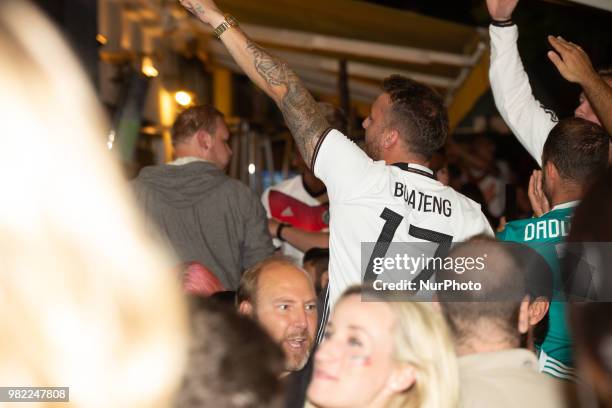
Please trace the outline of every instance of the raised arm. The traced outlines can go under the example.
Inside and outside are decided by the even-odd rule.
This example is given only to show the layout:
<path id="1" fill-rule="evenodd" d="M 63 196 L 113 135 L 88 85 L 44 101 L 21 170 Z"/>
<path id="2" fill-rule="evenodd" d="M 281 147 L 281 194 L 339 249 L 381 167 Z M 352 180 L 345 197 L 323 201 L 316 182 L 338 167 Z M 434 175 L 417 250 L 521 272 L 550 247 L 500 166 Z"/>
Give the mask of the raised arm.
<path id="1" fill-rule="evenodd" d="M 236 62 L 256 85 L 275 101 L 281 111 L 299 150 L 308 165 L 310 165 L 314 150 L 318 139 L 329 126 L 328 122 L 320 112 L 314 99 L 294 72 L 290 69 L 286 63 L 271 55 L 261 47 L 249 39 L 239 27 L 231 27 L 220 36 L 222 41 Z M 224 22 L 225 17 L 212 0 L 180 0 L 181 4 L 196 16 L 199 20 L 215 28 Z"/>
<path id="2" fill-rule="evenodd" d="M 608 133 L 612 136 L 612 87 L 595 71 L 587 54 L 581 47 L 560 37 L 549 36 L 548 39 L 555 51 L 549 51 L 548 56 L 560 73 L 567 81 L 578 84 L 582 87 L 585 96 L 588 100 L 593 110 Z"/>
<path id="3" fill-rule="evenodd" d="M 329 248 L 329 232 L 313 232 L 304 230 L 288 225 L 281 230 L 283 240 L 304 253 L 313 248 Z M 281 222 L 271 217 L 268 221 L 268 229 L 270 234 L 273 238 L 278 237 L 278 233 Z"/>
<path id="4" fill-rule="evenodd" d="M 489 73 L 490 82 L 497 108 L 506 123 L 520 142 L 537 162 L 541 164 L 541 156 L 544 144 L 550 131 L 558 121 L 553 111 L 544 109 L 534 96 L 517 48 L 518 28 L 511 22 L 512 14 L 519 0 L 487 0 L 488 9 L 492 20 L 502 23 L 491 24 L 489 29 L 491 41 L 491 59 Z"/>

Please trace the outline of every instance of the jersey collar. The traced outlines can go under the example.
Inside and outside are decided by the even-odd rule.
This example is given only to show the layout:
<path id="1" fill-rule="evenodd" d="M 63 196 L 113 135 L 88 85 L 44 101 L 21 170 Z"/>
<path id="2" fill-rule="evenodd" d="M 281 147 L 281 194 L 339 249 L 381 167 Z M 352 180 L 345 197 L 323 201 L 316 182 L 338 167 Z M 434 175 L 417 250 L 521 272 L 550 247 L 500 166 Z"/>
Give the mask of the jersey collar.
<path id="1" fill-rule="evenodd" d="M 427 167 L 418 164 L 401 162 L 399 163 L 393 163 L 392 166 L 395 166 L 405 171 L 406 171 L 418 174 L 437 180 L 437 179 L 433 171 Z"/>
<path id="2" fill-rule="evenodd" d="M 571 201 L 559 204 L 553 207 L 550 211 L 556 210 L 559 209 L 563 209 L 577 207 L 580 202 L 580 200 L 573 200 L 575 201 Z"/>

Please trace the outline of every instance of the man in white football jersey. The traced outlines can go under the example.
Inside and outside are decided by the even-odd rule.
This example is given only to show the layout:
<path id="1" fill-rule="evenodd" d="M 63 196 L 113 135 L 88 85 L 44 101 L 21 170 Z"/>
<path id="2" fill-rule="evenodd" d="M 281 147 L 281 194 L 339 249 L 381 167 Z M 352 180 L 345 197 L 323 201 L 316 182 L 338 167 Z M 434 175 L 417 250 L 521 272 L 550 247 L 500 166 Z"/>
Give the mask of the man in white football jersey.
<path id="1" fill-rule="evenodd" d="M 482 232 L 492 235 L 492 230 L 478 204 L 437 181 L 428 166 L 431 155 L 444 144 L 448 129 L 447 113 L 441 98 L 430 89 L 411 80 L 397 76 L 388 77 L 383 86 L 384 91 L 373 104 L 370 115 L 364 122 L 367 155 L 339 131 L 331 128 L 318 108 L 316 102 L 293 71 L 282 61 L 272 56 L 245 35 L 234 18 L 223 14 L 211 0 L 181 0 L 182 4 L 203 22 L 210 24 L 236 61 L 254 83 L 270 96 L 278 105 L 304 159 L 326 185 L 330 202 L 330 228 L 329 303 L 333 303 L 349 285 L 360 283 L 362 278 L 361 257 L 361 242 L 377 242 L 374 254 L 383 255 L 390 242 L 435 242 L 446 247 L 452 241 L 462 241 Z"/>

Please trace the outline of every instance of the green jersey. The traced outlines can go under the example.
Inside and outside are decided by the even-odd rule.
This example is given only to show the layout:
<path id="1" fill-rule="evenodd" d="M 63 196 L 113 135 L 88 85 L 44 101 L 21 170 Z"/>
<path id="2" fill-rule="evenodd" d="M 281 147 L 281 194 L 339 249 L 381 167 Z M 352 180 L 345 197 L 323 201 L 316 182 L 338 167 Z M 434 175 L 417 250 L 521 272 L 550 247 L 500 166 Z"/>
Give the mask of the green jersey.
<path id="1" fill-rule="evenodd" d="M 572 214 L 578 202 L 570 202 L 556 206 L 550 211 L 540 217 L 509 222 L 503 231 L 497 234 L 498 240 L 522 243 L 532 248 L 542 256 L 549 266 L 553 276 L 553 296 L 550 304 L 549 315 L 549 328 L 543 343 L 539 346 L 540 356 L 539 360 L 540 370 L 555 377 L 573 380 L 574 376 L 572 348 L 573 344 L 567 324 L 567 306 L 562 284 L 560 266 L 560 260 L 563 242 L 569 231 Z"/>

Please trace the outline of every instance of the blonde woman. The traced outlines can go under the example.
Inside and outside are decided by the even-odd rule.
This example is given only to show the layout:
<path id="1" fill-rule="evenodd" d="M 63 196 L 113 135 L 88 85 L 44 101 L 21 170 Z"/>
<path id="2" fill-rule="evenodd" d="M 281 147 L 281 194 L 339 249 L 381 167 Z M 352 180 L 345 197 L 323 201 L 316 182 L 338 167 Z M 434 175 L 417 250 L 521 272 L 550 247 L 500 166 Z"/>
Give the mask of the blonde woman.
<path id="1" fill-rule="evenodd" d="M 457 364 L 453 346 L 446 326 L 441 315 L 425 303 L 389 302 L 382 297 L 375 301 L 361 302 L 361 288 L 355 287 L 344 293 L 335 307 L 327 327 L 324 341 L 320 344 L 315 356 L 314 372 L 307 394 L 311 403 L 320 408 L 414 408 L 456 408 L 458 399 L 458 383 Z"/>
<path id="2" fill-rule="evenodd" d="M 178 279 L 171 272 L 174 263 L 165 250 L 152 242 L 145 234 L 139 217 L 129 197 L 127 188 L 104 143 L 108 128 L 94 96 L 76 62 L 58 33 L 42 15 L 25 0 L 5 0 L 0 3 L 0 182 L 2 191 L 0 199 L 0 386 L 69 387 L 70 404 L 57 404 L 63 407 L 159 407 L 171 405 L 182 372 L 186 347 L 186 323 Z"/>

